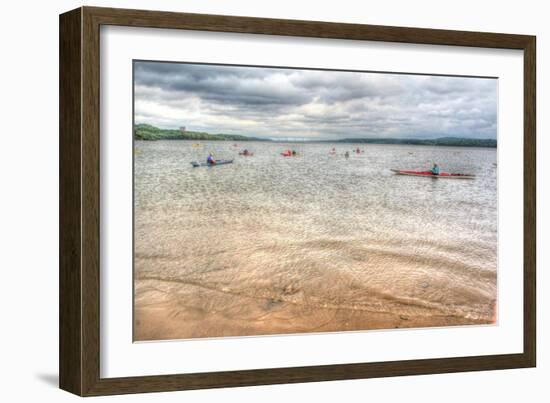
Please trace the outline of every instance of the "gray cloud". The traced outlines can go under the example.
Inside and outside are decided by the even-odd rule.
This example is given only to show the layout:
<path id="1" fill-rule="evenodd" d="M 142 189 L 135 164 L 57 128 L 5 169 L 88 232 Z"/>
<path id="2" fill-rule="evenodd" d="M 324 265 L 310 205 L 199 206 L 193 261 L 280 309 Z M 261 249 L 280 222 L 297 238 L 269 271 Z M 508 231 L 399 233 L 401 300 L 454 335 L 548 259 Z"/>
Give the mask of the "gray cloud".
<path id="1" fill-rule="evenodd" d="M 233 133 L 265 137 L 336 138 L 375 137 L 429 138 L 451 136 L 478 138 L 497 138 L 497 79 L 492 79 L 308 70 L 151 62 L 135 62 L 135 121 L 170 128 L 181 126 L 214 133 Z"/>

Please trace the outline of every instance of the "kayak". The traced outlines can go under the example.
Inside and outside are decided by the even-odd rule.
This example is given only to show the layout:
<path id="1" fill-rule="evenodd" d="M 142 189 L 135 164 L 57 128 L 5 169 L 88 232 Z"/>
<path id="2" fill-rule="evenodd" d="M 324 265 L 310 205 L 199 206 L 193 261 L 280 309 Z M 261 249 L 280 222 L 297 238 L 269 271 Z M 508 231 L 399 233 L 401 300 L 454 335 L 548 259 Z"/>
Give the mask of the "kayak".
<path id="1" fill-rule="evenodd" d="M 391 171 L 397 174 L 404 175 L 414 176 L 429 177 L 436 178 L 459 179 L 474 179 L 475 175 L 456 173 L 439 172 L 439 175 L 435 175 L 430 171 L 423 171 L 405 170 L 391 169 Z"/>
<path id="2" fill-rule="evenodd" d="M 200 162 L 192 161 L 191 163 L 193 167 L 214 167 L 220 165 L 228 164 L 233 163 L 233 160 L 227 160 L 219 159 L 221 160 L 216 160 L 216 162 L 215 164 L 211 164 L 204 162 Z"/>
<path id="3" fill-rule="evenodd" d="M 242 156 L 252 156 L 255 154 L 250 152 L 249 153 L 239 152 L 239 155 Z"/>

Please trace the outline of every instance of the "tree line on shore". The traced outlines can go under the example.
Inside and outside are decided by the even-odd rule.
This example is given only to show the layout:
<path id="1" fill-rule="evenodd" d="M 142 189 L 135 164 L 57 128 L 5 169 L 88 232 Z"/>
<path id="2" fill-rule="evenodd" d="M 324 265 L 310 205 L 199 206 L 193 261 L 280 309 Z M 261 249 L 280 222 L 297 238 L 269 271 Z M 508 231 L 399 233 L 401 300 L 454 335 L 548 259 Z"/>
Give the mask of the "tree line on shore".
<path id="1" fill-rule="evenodd" d="M 138 124 L 134 126 L 134 139 L 139 140 L 195 140 L 218 141 L 277 141 L 272 139 L 230 134 L 211 134 L 206 132 L 202 132 L 173 129 L 161 129 L 148 124 Z M 478 139 L 458 137 L 441 137 L 443 138 L 425 139 L 397 138 L 347 138 L 336 140 L 315 140 L 316 142 L 339 143 L 390 144 L 417 145 L 446 146 L 477 147 L 484 147 L 497 148 L 497 139 Z"/>

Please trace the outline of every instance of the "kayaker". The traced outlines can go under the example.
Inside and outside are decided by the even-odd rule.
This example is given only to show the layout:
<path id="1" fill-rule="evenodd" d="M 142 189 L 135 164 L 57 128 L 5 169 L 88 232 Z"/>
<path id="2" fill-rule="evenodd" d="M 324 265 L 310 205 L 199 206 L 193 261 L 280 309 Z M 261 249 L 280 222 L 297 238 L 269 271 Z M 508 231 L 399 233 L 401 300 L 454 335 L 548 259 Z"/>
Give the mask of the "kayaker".
<path id="1" fill-rule="evenodd" d="M 292 156 L 296 156 L 296 151 L 294 150 L 292 150 Z"/>
<path id="2" fill-rule="evenodd" d="M 207 164 L 211 165 L 215 165 L 216 163 L 216 162 L 212 154 L 210 153 L 207 158 Z"/>
<path id="3" fill-rule="evenodd" d="M 435 162 L 431 170 L 431 173 L 434 175 L 439 175 L 440 171 L 439 167 Z"/>

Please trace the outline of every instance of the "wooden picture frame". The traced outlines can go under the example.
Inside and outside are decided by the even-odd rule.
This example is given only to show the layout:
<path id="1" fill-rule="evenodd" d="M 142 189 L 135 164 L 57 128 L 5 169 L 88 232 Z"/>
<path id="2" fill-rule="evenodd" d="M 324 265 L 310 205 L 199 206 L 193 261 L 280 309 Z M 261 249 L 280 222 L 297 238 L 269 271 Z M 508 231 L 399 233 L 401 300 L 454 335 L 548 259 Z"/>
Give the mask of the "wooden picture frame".
<path id="1" fill-rule="evenodd" d="M 319 381 L 533 367 L 536 363 L 536 299 L 535 278 L 536 256 L 536 42 L 534 36 L 319 22 L 103 8 L 82 7 L 60 15 L 60 345 L 60 388 L 81 396 L 101 395 Z M 100 228 L 100 174 L 99 119 L 100 29 L 102 25 L 160 28 L 343 39 L 524 50 L 524 234 L 523 257 L 524 298 L 523 353 L 497 355 L 283 368 L 116 378 L 100 378 L 100 287 L 99 266 Z"/>

